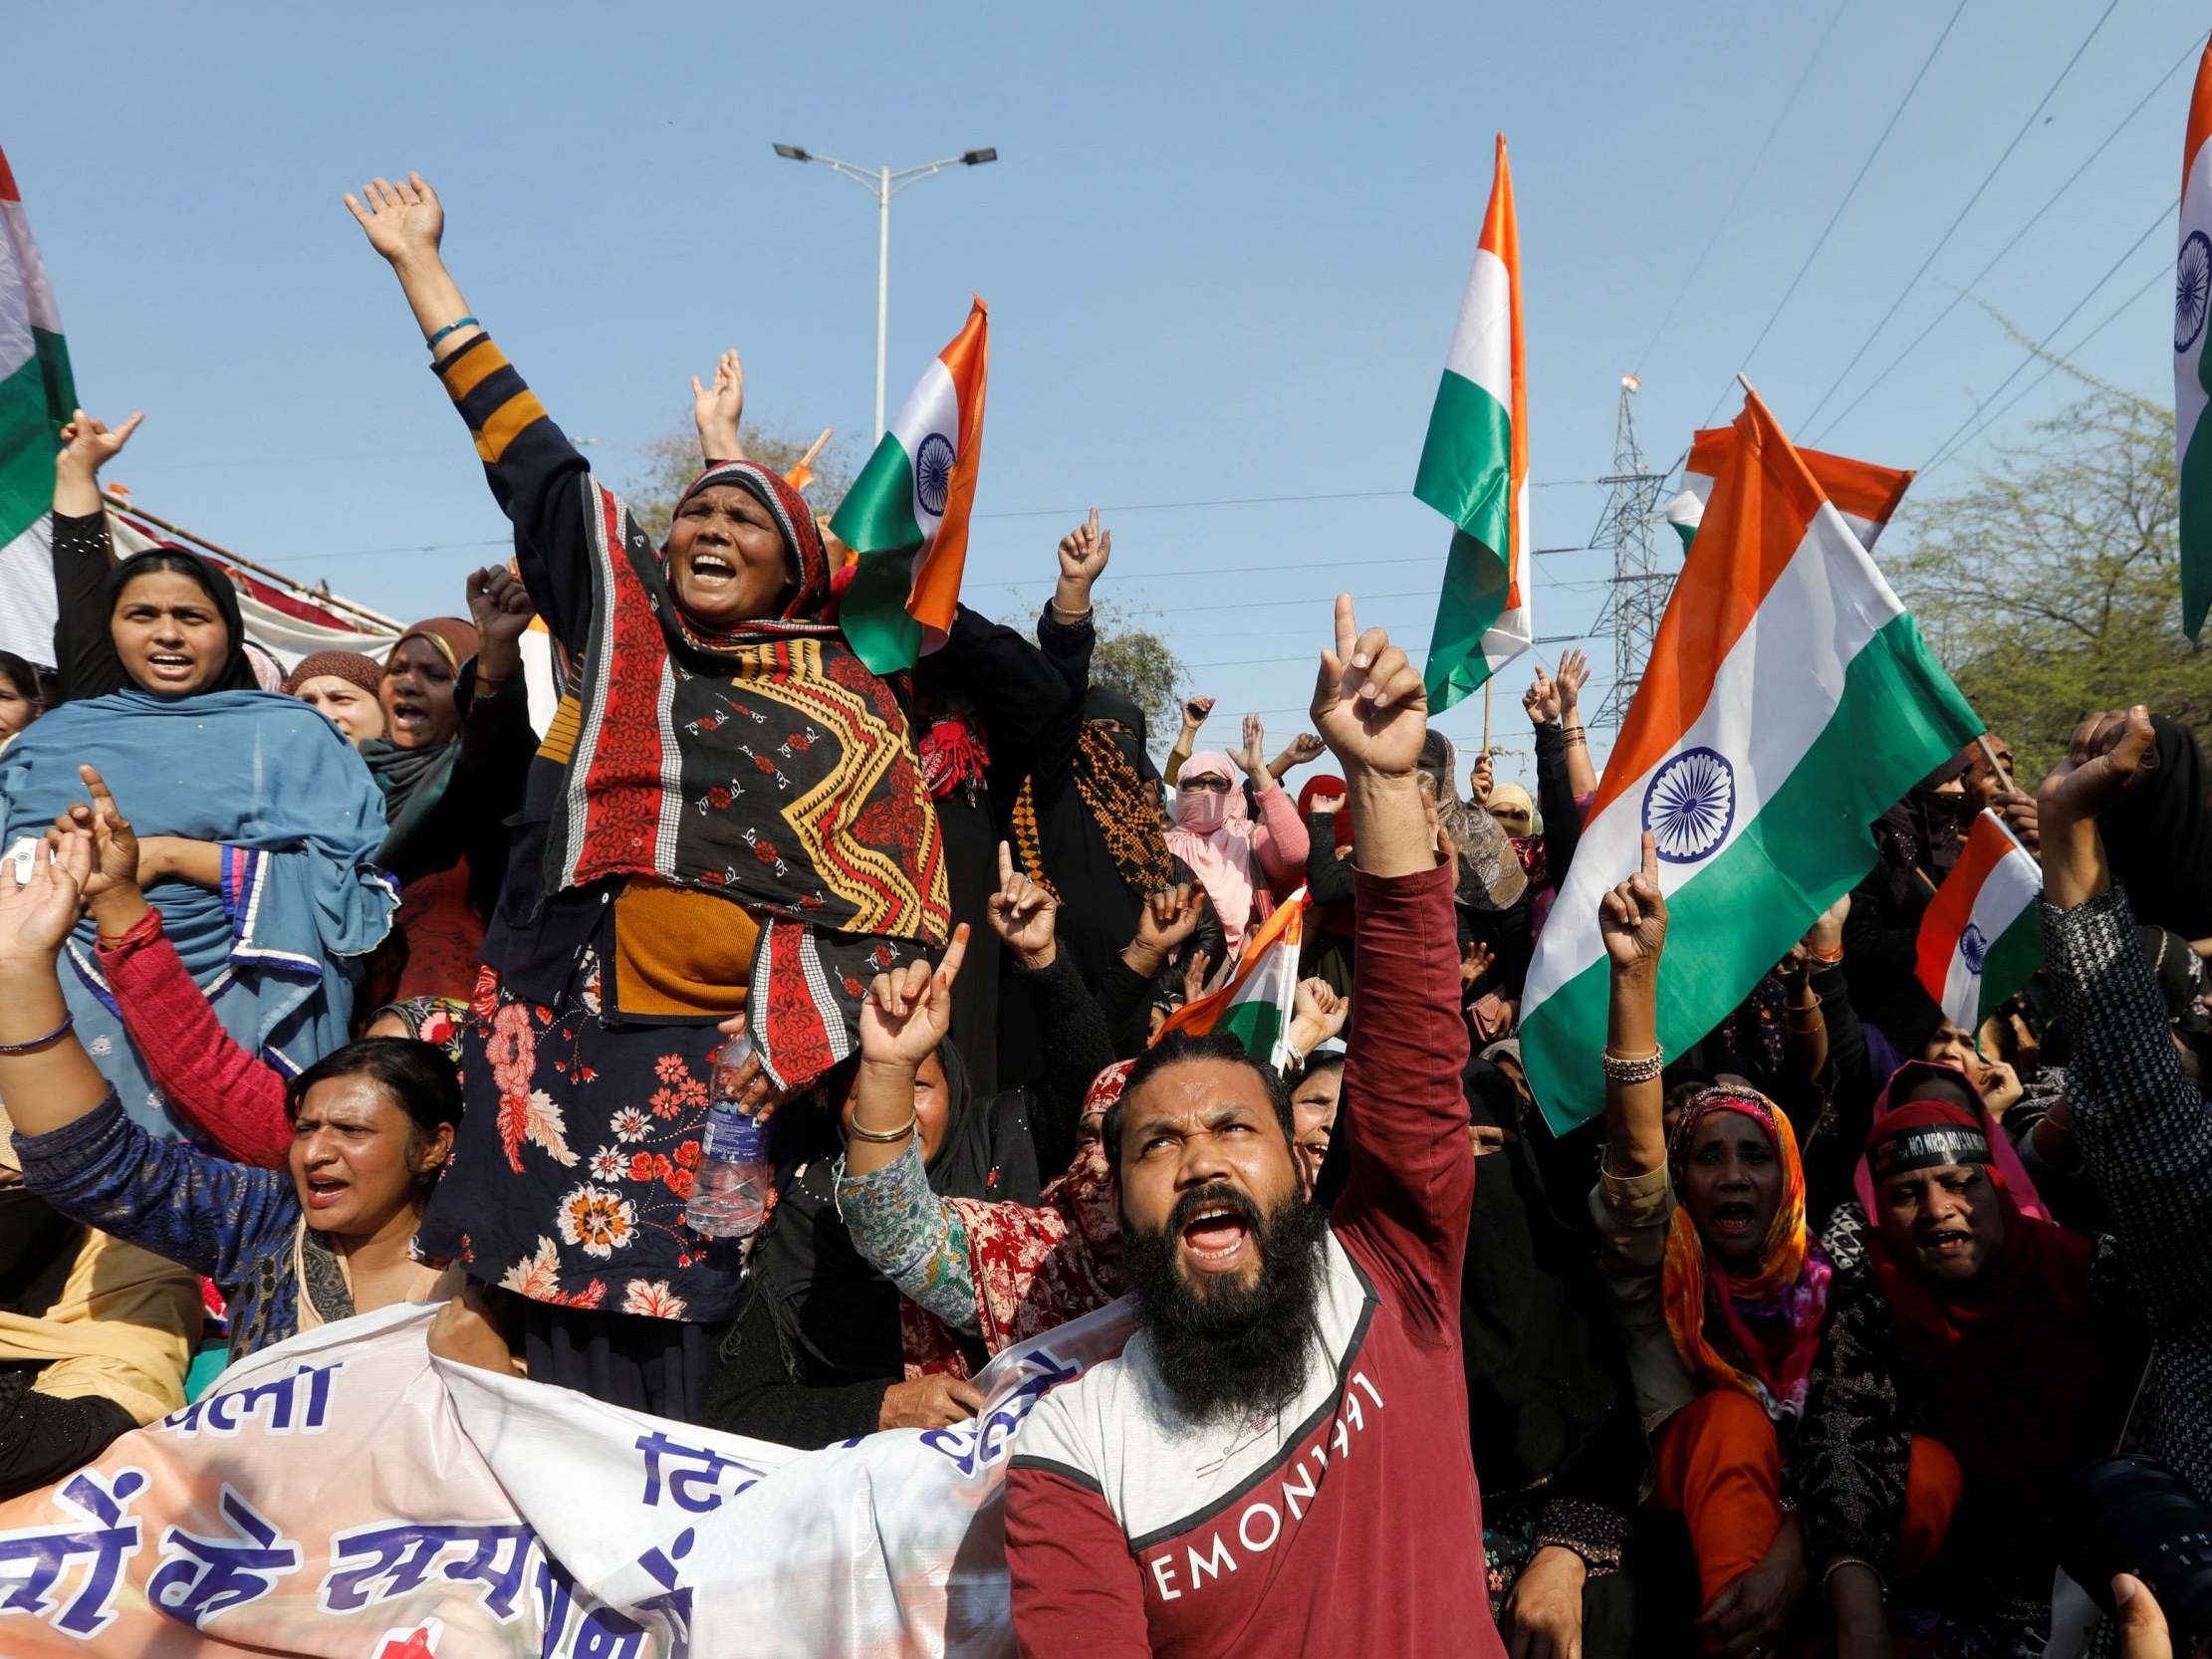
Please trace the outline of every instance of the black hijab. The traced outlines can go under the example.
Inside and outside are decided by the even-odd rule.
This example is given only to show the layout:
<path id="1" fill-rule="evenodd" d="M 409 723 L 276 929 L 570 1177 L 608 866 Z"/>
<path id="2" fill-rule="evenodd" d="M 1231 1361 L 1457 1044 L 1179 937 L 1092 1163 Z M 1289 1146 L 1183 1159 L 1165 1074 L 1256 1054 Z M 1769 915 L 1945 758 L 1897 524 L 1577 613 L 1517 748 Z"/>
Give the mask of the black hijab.
<path id="1" fill-rule="evenodd" d="M 2124 887 L 2138 922 L 2155 924 L 2194 940 L 2212 934 L 2212 784 L 2195 733 L 2177 719 L 2152 715 L 2157 765 L 2145 781 L 2121 792 L 2099 816 L 2098 827 L 2116 881 Z"/>
<path id="2" fill-rule="evenodd" d="M 899 1292 L 856 1247 L 836 1202 L 834 1164 L 838 1149 L 831 1114 L 808 1113 L 815 1120 L 803 1128 L 793 1122 L 794 1143 L 778 1147 L 779 1161 L 789 1163 L 775 1212 L 756 1240 L 749 1268 L 751 1293 L 767 1299 L 788 1373 L 805 1384 L 824 1385 L 902 1376 L 903 1350 Z M 973 1100 L 967 1066 L 949 1040 L 937 1052 L 946 1076 L 948 1122 L 936 1156 L 926 1168 L 930 1187 L 938 1196 L 1036 1204 L 1041 1188 L 1035 1147 L 1026 1128 L 1026 1095 L 1017 1090 L 979 1104 Z M 797 1108 L 778 1117 L 779 1128 L 803 1113 Z"/>
<path id="3" fill-rule="evenodd" d="M 225 625 L 228 651 L 219 674 L 205 691 L 260 690 L 260 684 L 245 650 L 245 628 L 235 586 L 221 569 L 197 553 L 173 546 L 161 546 L 131 555 L 111 569 L 104 592 L 103 638 L 107 637 L 105 618 L 112 618 L 127 584 L 139 576 L 161 571 L 171 571 L 193 581 L 206 594 Z M 78 696 L 98 696 L 130 689 L 145 690 L 152 695 L 167 695 L 141 686 L 128 674 L 111 641 L 104 654 L 106 661 L 93 669 L 90 682 L 74 694 Z"/>
<path id="4" fill-rule="evenodd" d="M 1094 683 L 1087 688 L 1084 705 L 1085 721 L 1109 720 L 1117 722 L 1133 737 L 1133 743 L 1117 741 L 1115 746 L 1146 785 L 1157 785 L 1161 777 L 1148 756 L 1148 727 L 1144 715 L 1132 699 L 1113 688 Z"/>

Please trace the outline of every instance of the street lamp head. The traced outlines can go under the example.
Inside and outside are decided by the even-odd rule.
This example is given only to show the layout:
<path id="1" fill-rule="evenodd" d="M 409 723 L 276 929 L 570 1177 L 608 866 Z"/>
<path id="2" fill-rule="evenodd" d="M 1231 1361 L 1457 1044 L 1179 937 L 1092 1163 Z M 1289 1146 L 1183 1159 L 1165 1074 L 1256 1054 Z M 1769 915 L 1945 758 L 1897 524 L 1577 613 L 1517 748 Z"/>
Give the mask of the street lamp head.
<path id="1" fill-rule="evenodd" d="M 995 147 L 968 149 L 960 158 L 964 164 L 972 166 L 994 161 L 999 157 Z"/>
<path id="2" fill-rule="evenodd" d="M 781 142 L 772 144 L 776 154 L 784 158 L 802 162 L 811 159 L 808 151 L 802 147 Z"/>

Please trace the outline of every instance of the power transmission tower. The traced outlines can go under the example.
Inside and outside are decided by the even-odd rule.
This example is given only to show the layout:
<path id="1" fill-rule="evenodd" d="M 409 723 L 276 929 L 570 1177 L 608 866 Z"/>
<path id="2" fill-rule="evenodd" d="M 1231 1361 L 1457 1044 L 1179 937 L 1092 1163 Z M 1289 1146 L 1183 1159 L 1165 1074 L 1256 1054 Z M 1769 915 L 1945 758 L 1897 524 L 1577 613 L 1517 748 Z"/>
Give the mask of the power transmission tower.
<path id="1" fill-rule="evenodd" d="M 1631 399 L 1641 384 L 1633 374 L 1623 374 L 1620 383 L 1612 474 L 1599 480 L 1609 492 L 1590 546 L 1612 551 L 1610 590 L 1593 631 L 1601 635 L 1609 632 L 1613 642 L 1614 679 L 1594 725 L 1617 729 L 1632 703 L 1670 595 L 1675 573 L 1662 567 L 1653 532 L 1659 497 L 1669 473 L 1652 473 L 1645 460 L 1636 431 Z"/>

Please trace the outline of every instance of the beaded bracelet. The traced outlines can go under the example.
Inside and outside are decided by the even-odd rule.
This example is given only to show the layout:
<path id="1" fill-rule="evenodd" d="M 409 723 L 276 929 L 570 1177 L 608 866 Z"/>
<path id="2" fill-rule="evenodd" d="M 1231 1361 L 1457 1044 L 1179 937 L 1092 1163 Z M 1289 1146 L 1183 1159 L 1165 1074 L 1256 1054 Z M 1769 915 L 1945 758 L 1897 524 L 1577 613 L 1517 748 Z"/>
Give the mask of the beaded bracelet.
<path id="1" fill-rule="evenodd" d="M 0 1043 L 0 1056 L 12 1056 L 25 1054 L 42 1049 L 70 1033 L 74 1024 L 74 1016 L 66 1014 L 60 1027 L 39 1038 L 27 1042 L 15 1044 Z"/>
<path id="2" fill-rule="evenodd" d="M 1601 1053 L 1602 1070 L 1608 1080 L 1625 1084 L 1641 1083 L 1659 1079 L 1664 1067 L 1664 1050 L 1656 1047 L 1646 1055 L 1631 1057 L 1616 1056 L 1608 1045 Z"/>
<path id="3" fill-rule="evenodd" d="M 449 324 L 437 331 L 426 340 L 426 348 L 433 350 L 443 340 L 462 328 L 474 325 L 481 327 L 477 319 L 472 316 L 466 316 Z"/>

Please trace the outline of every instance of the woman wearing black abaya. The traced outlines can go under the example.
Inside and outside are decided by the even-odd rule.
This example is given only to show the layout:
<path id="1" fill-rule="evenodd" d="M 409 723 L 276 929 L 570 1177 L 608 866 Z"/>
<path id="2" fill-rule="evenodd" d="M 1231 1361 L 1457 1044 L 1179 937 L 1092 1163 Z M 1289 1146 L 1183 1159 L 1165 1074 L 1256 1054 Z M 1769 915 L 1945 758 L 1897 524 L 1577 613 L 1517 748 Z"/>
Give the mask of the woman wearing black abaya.
<path id="1" fill-rule="evenodd" d="M 2164 927 L 2194 942 L 2212 936 L 2212 778 L 2193 730 L 2168 715 L 2150 715 L 2156 759 L 2142 767 L 2143 781 L 2116 796 L 2097 817 L 2097 829 L 2111 865 L 2112 879 L 2126 890 L 2138 922 Z"/>
<path id="2" fill-rule="evenodd" d="M 914 1303 L 859 1254 L 837 1203 L 838 1132 L 804 1105 L 780 1113 L 779 1147 L 807 1142 L 780 1170 L 777 1205 L 752 1251 L 747 1300 L 719 1346 L 719 1365 L 707 1393 L 706 1421 L 710 1427 L 810 1449 L 889 1428 L 942 1426 L 966 1418 L 982 1402 L 967 1380 L 987 1357 L 976 1338 L 958 1335 Z M 1044 960 L 1031 972 L 1049 1023 L 1045 1048 L 1050 1067 L 1042 1090 L 1017 1089 L 979 1100 L 958 1050 L 944 1037 L 966 937 L 962 932 L 928 981 L 934 988 L 926 1009 L 936 1046 L 914 1073 L 913 1128 L 933 1195 L 1035 1206 L 1046 1182 L 1075 1160 L 1077 1120 L 1090 1079 L 1112 1060 L 1104 1020 L 1066 958 L 1052 952 L 1053 907 L 1048 896 L 1016 872 L 991 907 L 994 924 L 1012 955 Z M 840 1068 L 832 1094 L 847 1125 L 855 1102 L 853 1068 Z M 863 1054 L 875 1035 L 863 1020 Z"/>

